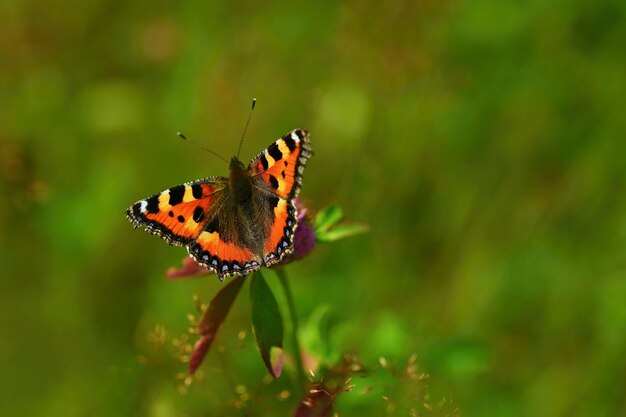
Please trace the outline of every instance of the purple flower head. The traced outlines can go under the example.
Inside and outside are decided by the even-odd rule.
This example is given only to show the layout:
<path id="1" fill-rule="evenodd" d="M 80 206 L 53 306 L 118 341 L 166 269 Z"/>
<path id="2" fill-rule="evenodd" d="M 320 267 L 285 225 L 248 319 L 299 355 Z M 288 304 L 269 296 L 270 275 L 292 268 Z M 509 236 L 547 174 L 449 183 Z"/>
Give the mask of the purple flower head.
<path id="1" fill-rule="evenodd" d="M 294 250 L 292 257 L 296 259 L 301 259 L 308 255 L 316 246 L 316 233 L 314 228 L 307 218 L 303 216 L 304 217 L 298 219 L 298 228 L 294 235 Z"/>

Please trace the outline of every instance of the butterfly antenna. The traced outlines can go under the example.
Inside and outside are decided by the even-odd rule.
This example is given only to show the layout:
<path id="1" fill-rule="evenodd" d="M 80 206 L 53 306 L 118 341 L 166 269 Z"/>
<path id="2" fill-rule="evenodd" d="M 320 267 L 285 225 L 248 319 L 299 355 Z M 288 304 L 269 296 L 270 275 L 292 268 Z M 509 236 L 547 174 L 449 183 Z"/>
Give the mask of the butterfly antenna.
<path id="1" fill-rule="evenodd" d="M 247 119 L 245 126 L 240 142 L 237 154 L 237 158 L 238 158 L 240 153 L 244 138 L 255 106 L 256 102 L 256 98 L 253 98 L 250 112 Z"/>
<path id="2" fill-rule="evenodd" d="M 226 162 L 228 165 L 229 161 L 225 159 L 225 158 L 213 151 L 205 147 L 200 145 L 188 138 L 183 134 L 180 132 L 178 132 L 177 135 L 178 136 L 182 139 L 205 151 L 210 153 Z"/>

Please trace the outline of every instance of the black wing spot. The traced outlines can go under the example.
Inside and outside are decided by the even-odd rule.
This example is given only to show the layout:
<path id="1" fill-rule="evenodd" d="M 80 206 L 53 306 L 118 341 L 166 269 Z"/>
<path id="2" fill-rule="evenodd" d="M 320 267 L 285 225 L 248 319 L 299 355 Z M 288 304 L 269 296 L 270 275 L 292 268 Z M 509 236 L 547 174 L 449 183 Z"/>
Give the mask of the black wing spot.
<path id="1" fill-rule="evenodd" d="M 193 214 L 193 219 L 196 223 L 200 223 L 204 217 L 204 210 L 202 209 L 203 208 L 199 206 L 195 208 Z"/>
<path id="2" fill-rule="evenodd" d="M 271 185 L 274 189 L 278 189 L 279 185 L 279 184 L 278 180 L 274 176 L 270 174 L 269 178 Z"/>
<path id="3" fill-rule="evenodd" d="M 205 232 L 206 231 L 210 233 L 216 232 L 219 228 L 219 223 L 218 218 L 214 218 L 205 228 Z"/>
<path id="4" fill-rule="evenodd" d="M 278 146 L 275 142 L 268 148 L 268 152 L 271 157 L 276 161 L 282 160 L 283 156 L 283 155 Z"/>
<path id="5" fill-rule="evenodd" d="M 288 165 L 288 161 L 285 160 L 284 163 L 285 167 L 289 166 Z"/>
<path id="6" fill-rule="evenodd" d="M 183 223 L 185 220 L 185 218 L 181 215 L 180 214 L 177 218 L 177 220 L 181 223 Z"/>
<path id="7" fill-rule="evenodd" d="M 147 204 L 146 209 L 148 213 L 152 213 L 152 214 L 160 212 L 159 211 L 159 202 L 158 195 L 154 195 L 146 200 Z"/>
<path id="8" fill-rule="evenodd" d="M 277 196 L 273 195 L 269 198 L 269 201 L 272 207 L 273 208 L 277 207 L 280 199 Z"/>
<path id="9" fill-rule="evenodd" d="M 185 191 L 185 186 L 183 185 L 179 185 L 169 189 L 169 204 L 172 206 L 179 204 L 183 201 L 183 199 Z"/>
<path id="10" fill-rule="evenodd" d="M 174 215 L 173 211 L 169 211 L 168 215 L 171 217 L 174 217 Z"/>
<path id="11" fill-rule="evenodd" d="M 192 190 L 192 194 L 195 199 L 198 199 L 202 198 L 203 194 L 202 186 L 199 184 L 195 184 L 191 186 Z"/>
<path id="12" fill-rule="evenodd" d="M 286 176 L 286 174 L 284 170 L 283 170 L 281 173 L 281 174 L 283 178 L 284 180 Z"/>
<path id="13" fill-rule="evenodd" d="M 262 154 L 260 158 L 260 160 L 264 170 L 267 170 L 269 166 L 267 159 L 265 155 L 266 154 Z"/>
<path id="14" fill-rule="evenodd" d="M 293 152 L 296 148 L 296 142 L 291 138 L 291 134 L 288 135 L 283 138 L 283 139 L 290 152 Z"/>

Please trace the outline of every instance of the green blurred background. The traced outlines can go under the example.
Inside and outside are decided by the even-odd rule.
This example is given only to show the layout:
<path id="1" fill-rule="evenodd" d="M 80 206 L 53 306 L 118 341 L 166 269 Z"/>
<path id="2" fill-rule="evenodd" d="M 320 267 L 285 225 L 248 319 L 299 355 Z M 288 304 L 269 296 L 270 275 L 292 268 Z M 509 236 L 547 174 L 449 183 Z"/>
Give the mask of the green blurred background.
<path id="1" fill-rule="evenodd" d="M 184 334 L 187 314 L 194 312 L 193 293 L 206 302 L 221 286 L 215 277 L 166 283 L 164 269 L 180 263 L 185 251 L 132 228 L 123 215 L 127 205 L 165 188 L 207 175 L 227 175 L 227 165 L 175 138 L 177 130 L 225 156 L 234 155 L 252 96 L 259 100 L 241 155 L 244 161 L 294 127 L 309 128 L 315 153 L 306 170 L 302 195 L 312 211 L 337 202 L 351 218 L 371 225 L 368 234 L 319 247 L 309 258 L 288 267 L 298 311 L 304 326 L 322 309 L 332 311 L 334 351 L 357 353 L 366 365 L 382 356 L 400 362 L 417 352 L 419 365 L 430 374 L 433 396 L 450 396 L 466 416 L 613 416 L 626 414 L 626 141 L 626 30 L 624 1 L 415 1 L 375 2 L 162 2 L 76 1 L 11 1 L 0 4 L 0 254 L 1 278 L 0 401 L 3 415 L 140 416 L 263 415 L 286 415 L 295 402 L 273 397 L 288 385 L 289 375 L 262 390 L 263 407 L 248 406 L 246 413 L 235 412 L 233 401 L 244 387 L 262 387 L 265 371 L 251 340 L 247 288 L 235 306 L 203 368 L 204 379 L 182 390 L 176 375 L 187 368 L 154 343 L 154 326 L 162 325 L 171 336 Z M 343 395 L 339 415 L 384 415 L 380 390 L 368 395 L 357 392 Z"/>

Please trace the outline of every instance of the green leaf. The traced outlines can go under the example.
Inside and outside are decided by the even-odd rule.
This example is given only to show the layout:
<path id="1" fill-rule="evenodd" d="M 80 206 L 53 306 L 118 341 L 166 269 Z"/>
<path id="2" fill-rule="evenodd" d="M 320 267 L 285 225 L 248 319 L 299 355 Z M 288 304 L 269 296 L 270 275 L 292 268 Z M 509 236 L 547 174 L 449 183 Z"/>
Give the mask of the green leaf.
<path id="1" fill-rule="evenodd" d="M 241 288 L 245 278 L 241 276 L 234 279 L 225 286 L 216 294 L 203 314 L 198 326 L 198 331 L 200 338 L 196 343 L 192 352 L 189 365 L 189 369 L 191 374 L 195 372 L 201 363 L 209 349 L 221 325 L 225 319 Z"/>
<path id="2" fill-rule="evenodd" d="M 274 296 L 261 273 L 257 270 L 252 277 L 250 288 L 253 332 L 260 351 L 261 357 L 270 373 L 273 377 L 278 378 L 282 372 L 283 358 L 283 323 L 276 300 Z"/>
<path id="3" fill-rule="evenodd" d="M 317 239 L 320 242 L 331 242 L 352 236 L 364 233 L 370 230 L 367 225 L 359 223 L 346 223 L 344 224 L 340 224 L 328 230 L 322 232 L 318 232 Z"/>
<path id="4" fill-rule="evenodd" d="M 331 205 L 319 211 L 316 217 L 315 216 L 314 227 L 318 235 L 330 229 L 334 225 L 340 221 L 343 217 L 343 211 L 339 206 L 335 205 Z"/>
<path id="5" fill-rule="evenodd" d="M 342 351 L 338 345 L 338 329 L 335 323 L 333 311 L 329 305 L 324 304 L 315 308 L 308 319 L 300 334 L 303 346 L 305 346 L 305 350 L 318 359 L 321 365 L 326 366 L 332 366 L 339 362 L 342 356 Z"/>

